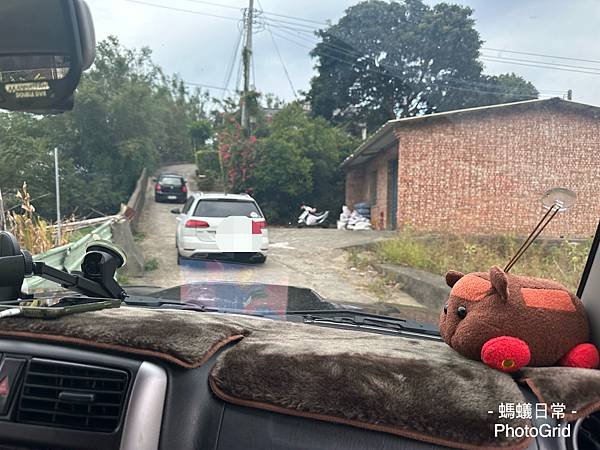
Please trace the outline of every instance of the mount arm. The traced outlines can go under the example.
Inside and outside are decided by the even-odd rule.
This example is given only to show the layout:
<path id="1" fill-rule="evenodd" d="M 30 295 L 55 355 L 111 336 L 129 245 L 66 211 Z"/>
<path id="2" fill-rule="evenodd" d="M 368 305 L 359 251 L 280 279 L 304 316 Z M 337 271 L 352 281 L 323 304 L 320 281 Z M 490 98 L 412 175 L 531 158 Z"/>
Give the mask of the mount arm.
<path id="1" fill-rule="evenodd" d="M 124 289 L 111 290 L 105 289 L 101 284 L 83 277 L 75 273 L 69 273 L 56 269 L 41 262 L 35 262 L 33 274 L 58 284 L 67 289 L 69 289 L 90 297 L 123 299 L 126 297 Z"/>

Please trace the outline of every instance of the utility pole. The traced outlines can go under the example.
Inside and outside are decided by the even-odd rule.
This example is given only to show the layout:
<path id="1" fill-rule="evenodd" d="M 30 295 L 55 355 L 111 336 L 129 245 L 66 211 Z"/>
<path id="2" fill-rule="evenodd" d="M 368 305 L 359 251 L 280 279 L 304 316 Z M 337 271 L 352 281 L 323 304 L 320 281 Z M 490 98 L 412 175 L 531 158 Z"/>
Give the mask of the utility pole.
<path id="1" fill-rule="evenodd" d="M 56 245 L 59 246 L 61 241 L 61 225 L 60 202 L 60 195 L 59 176 L 58 153 L 58 149 L 56 146 L 54 149 L 55 171 L 55 181 L 56 203 L 57 229 L 56 238 Z"/>
<path id="2" fill-rule="evenodd" d="M 5 212 L 4 205 L 1 188 L 0 191 L 0 230 L 4 231 L 6 229 L 5 214 Z"/>
<path id="3" fill-rule="evenodd" d="M 242 53 L 243 69 L 244 83 L 241 104 L 241 125 L 243 129 L 247 129 L 249 122 L 249 115 L 247 103 L 247 97 L 250 90 L 250 77 L 252 53 L 252 39 L 254 12 L 254 0 L 249 0 L 249 7 L 245 15 L 245 29 L 246 33 L 245 40 L 245 44 Z"/>

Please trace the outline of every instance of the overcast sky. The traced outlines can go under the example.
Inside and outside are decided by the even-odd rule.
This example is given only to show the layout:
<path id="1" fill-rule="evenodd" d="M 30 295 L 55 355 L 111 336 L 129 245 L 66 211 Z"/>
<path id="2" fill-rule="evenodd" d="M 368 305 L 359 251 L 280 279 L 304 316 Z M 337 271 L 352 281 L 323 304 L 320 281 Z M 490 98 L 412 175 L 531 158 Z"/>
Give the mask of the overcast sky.
<path id="1" fill-rule="evenodd" d="M 598 44 L 598 25 L 600 21 L 600 0 L 461 0 L 452 2 L 467 5 L 474 9 L 477 29 L 485 42 L 483 48 L 507 50 L 598 61 L 594 62 L 550 58 L 488 50 L 484 53 L 493 58 L 513 58 L 512 63 L 485 60 L 486 74 L 514 72 L 533 82 L 544 96 L 562 96 L 569 89 L 573 89 L 573 100 L 600 105 L 600 48 Z M 210 5 L 198 0 L 139 0 L 144 2 L 198 12 L 202 14 L 158 8 L 126 0 L 88 0 L 94 18 L 98 40 L 114 34 L 128 47 L 149 46 L 154 52 L 154 59 L 169 73 L 178 73 L 186 81 L 216 87 L 226 86 L 228 68 L 239 33 L 241 11 L 249 2 L 240 0 L 206 0 Z M 342 16 L 346 8 L 358 2 L 354 0 L 261 0 L 254 5 L 267 13 L 262 17 L 269 17 L 273 38 L 267 29 L 260 27 L 254 37 L 255 79 L 257 90 L 271 92 L 284 99 L 293 99 L 294 95 L 273 42 L 274 38 L 295 90 L 307 90 L 315 62 L 307 54 L 316 41 L 309 33 L 289 30 L 284 27 L 302 28 L 308 31 L 311 26 L 320 27 L 317 23 L 305 21 L 301 22 L 270 14 L 278 14 L 301 18 L 320 23 L 335 22 Z M 563 65 L 563 69 L 580 70 L 584 67 L 594 68 L 598 74 L 582 73 L 528 66 L 534 61 Z M 238 73 L 235 69 L 227 87 L 235 89 Z M 211 94 L 220 97 L 223 91 L 211 87 Z M 287 21 L 302 24 L 298 26 L 272 20 Z"/>

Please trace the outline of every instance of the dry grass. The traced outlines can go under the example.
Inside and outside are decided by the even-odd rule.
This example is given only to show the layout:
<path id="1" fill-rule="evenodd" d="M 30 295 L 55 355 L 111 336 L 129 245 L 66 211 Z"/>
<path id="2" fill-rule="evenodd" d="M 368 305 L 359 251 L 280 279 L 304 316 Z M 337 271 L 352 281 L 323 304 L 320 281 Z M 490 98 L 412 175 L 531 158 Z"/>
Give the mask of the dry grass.
<path id="1" fill-rule="evenodd" d="M 451 269 L 464 272 L 485 271 L 494 265 L 504 266 L 521 245 L 522 240 L 511 236 L 477 237 L 443 235 L 421 235 L 404 229 L 397 238 L 380 243 L 376 248 L 376 257 L 378 261 L 403 265 L 425 270 L 442 275 Z M 557 240 L 536 241 L 514 267 L 512 272 L 519 274 L 552 279 L 563 284 L 573 291 L 577 289 L 591 246 L 592 239 L 580 241 Z"/>
<path id="2" fill-rule="evenodd" d="M 51 227 L 52 224 L 35 214 L 35 208 L 32 204 L 30 195 L 27 190 L 27 184 L 24 183 L 22 189 L 15 194 L 21 201 L 20 212 L 10 212 L 7 216 L 7 227 L 10 232 L 15 235 L 21 247 L 35 254 L 45 252 L 55 247 L 57 243 L 55 241 L 55 230 Z M 61 237 L 61 241 L 59 245 L 67 244 L 70 240 L 70 232 L 65 232 Z"/>

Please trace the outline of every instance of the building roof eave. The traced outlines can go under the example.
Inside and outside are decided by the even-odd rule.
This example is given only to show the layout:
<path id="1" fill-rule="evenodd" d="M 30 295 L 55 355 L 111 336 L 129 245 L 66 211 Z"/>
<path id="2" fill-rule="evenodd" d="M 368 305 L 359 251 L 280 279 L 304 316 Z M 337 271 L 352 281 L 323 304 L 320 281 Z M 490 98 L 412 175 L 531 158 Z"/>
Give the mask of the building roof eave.
<path id="1" fill-rule="evenodd" d="M 371 158 L 374 154 L 379 153 L 380 149 L 378 149 L 373 153 L 366 153 L 366 150 L 384 139 L 391 134 L 392 134 L 395 128 L 395 120 L 390 120 L 377 129 L 374 133 L 361 143 L 357 149 L 341 163 L 341 167 L 344 168 L 361 163 Z"/>
<path id="2" fill-rule="evenodd" d="M 396 119 L 390 120 L 377 129 L 374 133 L 361 143 L 359 147 L 348 157 L 341 164 L 342 168 L 360 164 L 371 158 L 375 154 L 369 154 L 369 158 L 361 158 L 361 156 L 371 147 L 378 143 L 390 133 L 393 133 L 399 126 L 410 123 L 417 122 L 422 122 L 428 120 L 434 120 L 450 116 L 465 114 L 481 111 L 508 108 L 518 106 L 533 105 L 545 103 L 567 106 L 579 111 L 592 111 L 595 113 L 600 113 L 600 107 L 554 97 L 555 98 L 536 99 L 468 108 L 417 116 Z M 384 149 L 380 147 L 374 152 L 377 153 Z"/>

